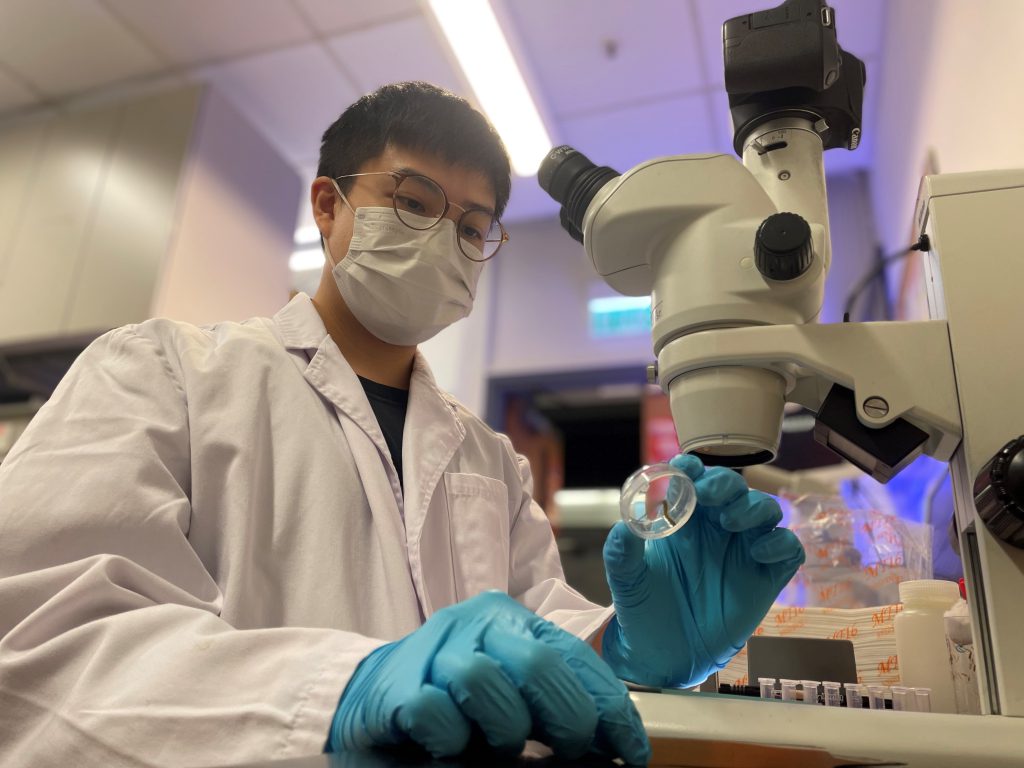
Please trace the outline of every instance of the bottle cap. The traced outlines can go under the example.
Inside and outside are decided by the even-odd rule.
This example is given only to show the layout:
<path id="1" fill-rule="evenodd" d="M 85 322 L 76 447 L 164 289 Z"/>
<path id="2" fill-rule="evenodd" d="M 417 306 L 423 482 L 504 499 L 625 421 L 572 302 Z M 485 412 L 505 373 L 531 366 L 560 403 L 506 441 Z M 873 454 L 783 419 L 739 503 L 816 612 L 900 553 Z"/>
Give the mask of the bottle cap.
<path id="1" fill-rule="evenodd" d="M 904 605 L 925 603 L 938 605 L 946 609 L 956 603 L 959 597 L 959 591 L 958 586 L 955 582 L 938 580 L 911 580 L 899 583 L 899 590 L 900 600 Z"/>

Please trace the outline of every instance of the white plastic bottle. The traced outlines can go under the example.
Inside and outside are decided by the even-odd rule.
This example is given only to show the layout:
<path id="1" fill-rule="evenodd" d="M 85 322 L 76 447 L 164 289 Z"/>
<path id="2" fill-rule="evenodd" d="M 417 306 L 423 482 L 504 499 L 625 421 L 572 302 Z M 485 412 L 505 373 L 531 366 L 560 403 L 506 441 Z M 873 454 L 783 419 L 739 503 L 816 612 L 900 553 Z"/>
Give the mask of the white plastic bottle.
<path id="1" fill-rule="evenodd" d="M 931 688 L 932 712 L 956 713 L 956 705 L 951 668 L 946 643 L 944 614 L 960 597 L 958 585 L 953 582 L 934 580 L 915 580 L 899 583 L 899 593 L 903 609 L 894 620 L 895 634 L 901 681 L 904 686 Z"/>

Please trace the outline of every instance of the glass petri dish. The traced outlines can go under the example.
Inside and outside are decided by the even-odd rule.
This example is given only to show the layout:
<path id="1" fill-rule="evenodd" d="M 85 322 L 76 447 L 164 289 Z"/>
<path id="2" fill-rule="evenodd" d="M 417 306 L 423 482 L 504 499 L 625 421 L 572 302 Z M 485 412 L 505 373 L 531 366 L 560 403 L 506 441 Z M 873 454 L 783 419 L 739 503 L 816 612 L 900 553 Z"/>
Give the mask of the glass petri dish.
<path id="1" fill-rule="evenodd" d="M 681 528 L 691 517 L 696 505 L 696 491 L 693 483 L 683 471 L 667 463 L 658 463 L 642 467 L 631 475 L 622 486 L 620 501 L 620 512 L 623 520 L 634 534 L 645 539 L 656 539 L 670 535 Z"/>

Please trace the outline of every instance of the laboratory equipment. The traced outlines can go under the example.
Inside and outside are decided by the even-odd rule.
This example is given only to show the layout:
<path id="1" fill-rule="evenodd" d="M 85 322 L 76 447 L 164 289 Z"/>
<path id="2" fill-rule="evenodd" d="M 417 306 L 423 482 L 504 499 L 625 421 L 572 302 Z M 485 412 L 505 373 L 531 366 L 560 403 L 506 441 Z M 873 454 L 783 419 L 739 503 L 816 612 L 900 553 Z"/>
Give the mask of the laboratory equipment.
<path id="1" fill-rule="evenodd" d="M 789 0 L 779 7 L 730 19 L 724 26 L 726 82 L 734 124 L 734 145 L 743 162 L 718 154 L 670 156 L 647 161 L 624 173 L 592 163 L 569 147 L 554 149 L 542 165 L 538 181 L 562 206 L 561 223 L 583 246 L 596 271 L 621 294 L 651 296 L 654 363 L 648 373 L 668 393 L 681 449 L 713 462 L 740 466 L 768 460 L 776 454 L 784 402 L 796 402 L 816 414 L 815 437 L 878 480 L 886 481 L 921 453 L 951 463 L 956 529 L 965 572 L 984 718 L 933 715 L 921 731 L 915 719 L 880 716 L 869 737 L 833 717 L 841 712 L 824 707 L 812 713 L 823 726 L 814 732 L 823 746 L 887 760 L 897 757 L 911 765 L 956 765 L 966 745 L 988 765 L 1013 764 L 1024 741 L 1024 613 L 1017 607 L 1024 590 L 1024 436 L 1023 360 L 992 339 L 1024 323 L 1019 287 L 1024 280 L 1024 260 L 1006 257 L 1024 204 L 1024 171 L 1012 170 L 929 176 L 922 180 L 913 223 L 916 248 L 923 251 L 929 313 L 928 321 L 820 324 L 816 322 L 831 256 L 822 152 L 859 144 L 864 65 L 836 44 L 834 11 L 819 0 Z M 709 739 L 720 733 L 715 721 L 694 714 L 710 704 L 722 723 L 754 714 L 737 703 L 723 704 L 646 694 L 637 703 L 659 736 L 705 728 Z M 747 736 L 778 744 L 804 736 L 775 723 Z"/>
<path id="2" fill-rule="evenodd" d="M 869 704 L 869 708 L 873 710 L 884 710 L 886 699 L 886 686 L 881 686 L 872 685 L 867 687 Z"/>
<path id="3" fill-rule="evenodd" d="M 955 711 L 959 714 L 981 714 L 977 677 L 977 671 L 968 604 L 961 598 L 944 615 L 945 639 L 953 681 L 954 696 L 956 707 Z"/>
<path id="4" fill-rule="evenodd" d="M 822 682 L 824 705 L 830 707 L 839 707 L 843 704 L 840 691 L 841 685 L 839 682 L 827 681 Z"/>
<path id="5" fill-rule="evenodd" d="M 759 677 L 758 680 L 760 688 L 760 697 L 764 699 L 775 699 L 775 678 Z"/>
<path id="6" fill-rule="evenodd" d="M 934 580 L 915 580 L 899 583 L 899 591 L 903 609 L 894 619 L 897 652 L 902 685 L 932 688 L 932 707 L 935 712 L 956 713 L 956 704 L 950 658 L 946 644 L 944 614 L 959 598 L 958 586 L 954 582 Z"/>
<path id="7" fill-rule="evenodd" d="M 781 700 L 786 701 L 798 701 L 797 687 L 800 683 L 799 680 L 780 678 Z"/>
<path id="8" fill-rule="evenodd" d="M 894 686 L 891 687 L 892 699 L 892 708 L 896 711 L 909 711 L 913 710 L 913 701 L 910 695 L 910 689 L 906 686 Z"/>
<path id="9" fill-rule="evenodd" d="M 847 708 L 852 708 L 859 709 L 863 708 L 864 703 L 863 698 L 863 685 L 847 683 L 844 686 L 846 696 Z"/>
<path id="10" fill-rule="evenodd" d="M 819 681 L 813 680 L 801 680 L 801 686 L 803 697 L 804 704 L 818 704 L 818 691 Z"/>
<path id="11" fill-rule="evenodd" d="M 915 710 L 919 712 L 932 712 L 931 701 L 931 689 L 923 687 L 912 688 L 915 700 Z"/>
<path id="12" fill-rule="evenodd" d="M 671 534 L 683 526 L 692 515 L 696 506 L 696 491 L 693 483 L 686 473 L 668 463 L 657 463 L 642 467 L 627 478 L 622 487 L 620 501 L 620 510 L 622 518 L 633 533 L 645 539 L 662 538 Z"/>

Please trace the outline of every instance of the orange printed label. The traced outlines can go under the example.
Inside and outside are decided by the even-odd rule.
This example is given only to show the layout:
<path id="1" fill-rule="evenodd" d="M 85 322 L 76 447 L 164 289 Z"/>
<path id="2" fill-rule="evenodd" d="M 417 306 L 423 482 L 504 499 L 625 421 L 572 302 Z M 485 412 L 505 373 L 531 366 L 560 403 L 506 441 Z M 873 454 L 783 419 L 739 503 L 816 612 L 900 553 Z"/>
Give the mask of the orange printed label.
<path id="1" fill-rule="evenodd" d="M 779 636 L 785 636 L 793 634 L 805 628 L 806 626 L 806 621 L 801 620 L 801 621 L 783 626 L 779 631 Z"/>
<path id="2" fill-rule="evenodd" d="M 782 625 L 790 623 L 805 612 L 805 608 L 801 606 L 792 606 L 782 609 L 775 617 L 775 623 L 778 625 Z"/>
<path id="3" fill-rule="evenodd" d="M 852 591 L 854 585 L 849 581 L 845 581 L 830 585 L 819 590 L 819 597 L 822 602 L 833 600 L 842 593 Z"/>
<path id="4" fill-rule="evenodd" d="M 835 631 L 831 636 L 830 639 L 843 640 L 852 640 L 859 634 L 858 627 L 851 625 Z"/>
<path id="5" fill-rule="evenodd" d="M 895 617 L 902 609 L 902 604 L 897 604 L 884 607 L 880 610 L 872 613 L 872 626 L 877 627 L 891 623 Z"/>
<path id="6" fill-rule="evenodd" d="M 880 675 L 887 675 L 899 669 L 898 658 L 896 655 L 890 655 L 887 659 L 878 663 L 877 670 Z"/>

